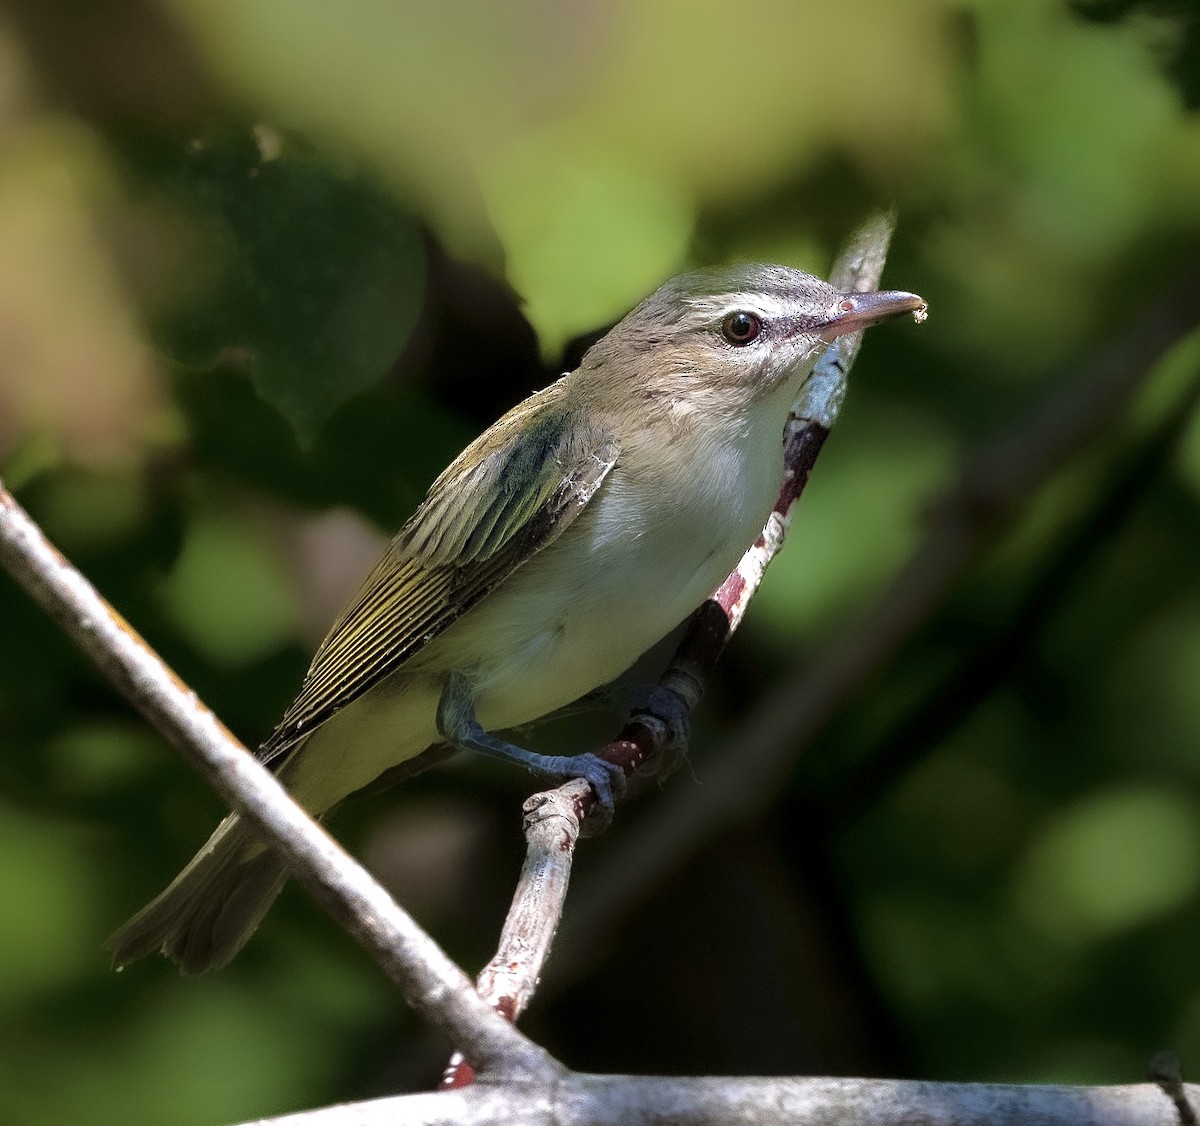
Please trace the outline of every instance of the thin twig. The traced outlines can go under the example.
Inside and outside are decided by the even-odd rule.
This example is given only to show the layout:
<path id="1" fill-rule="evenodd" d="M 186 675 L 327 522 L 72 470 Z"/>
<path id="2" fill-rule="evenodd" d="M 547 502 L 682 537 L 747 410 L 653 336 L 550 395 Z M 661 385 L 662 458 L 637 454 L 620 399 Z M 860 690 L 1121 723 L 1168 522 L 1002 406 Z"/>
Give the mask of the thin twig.
<path id="1" fill-rule="evenodd" d="M 271 773 L 246 750 L 74 567 L 50 543 L 0 482 L 0 562 L 145 717 L 173 743 L 233 808 L 240 811 L 287 860 L 296 876 L 346 930 L 373 955 L 388 976 L 401 987 L 408 1002 L 466 1052 L 481 1070 L 503 1075 L 548 1078 L 561 1073 L 560 1065 L 482 1002 L 465 975 L 395 901 L 289 795 Z"/>
<path id="2" fill-rule="evenodd" d="M 843 401 L 847 377 L 864 335 L 860 332 L 841 337 L 823 353 L 790 413 L 784 433 L 784 475 L 777 501 L 760 538 L 748 549 L 734 572 L 698 611 L 658 684 L 689 715 L 699 702 L 704 684 L 757 589 L 770 562 L 782 547 L 795 506 Z M 576 842 L 596 804 L 592 788 L 574 781 L 526 802 L 527 855 L 497 953 L 476 982 L 481 995 L 514 1021 L 533 996 L 561 916 Z M 878 287 L 894 224 L 892 215 L 878 214 L 853 234 L 833 270 L 832 283 L 843 291 L 867 292 Z M 665 752 L 672 737 L 671 718 L 651 706 L 633 713 L 616 738 L 599 753 L 621 765 L 627 775 Z M 443 1086 L 457 1087 L 472 1081 L 472 1074 L 457 1054 L 444 1073 Z"/>
<path id="3" fill-rule="evenodd" d="M 795 506 L 806 485 L 813 466 L 841 409 L 848 375 L 862 343 L 863 331 L 838 337 L 822 354 L 792 407 L 784 430 L 784 474 L 777 500 L 762 533 L 718 590 L 699 608 L 657 687 L 673 695 L 688 715 L 696 708 L 705 683 L 730 637 L 742 621 L 749 602 L 758 589 L 768 566 L 783 546 Z M 831 272 L 831 284 L 844 291 L 867 292 L 878 287 L 894 227 L 894 215 L 880 212 L 873 216 L 850 237 Z M 617 737 L 600 752 L 625 768 L 627 776 L 668 749 L 673 734 L 669 717 L 649 708 L 635 711 Z M 587 795 L 581 812 L 586 816 L 595 805 L 594 795 Z"/>
<path id="4" fill-rule="evenodd" d="M 501 932 L 496 954 L 478 974 L 475 986 L 479 994 L 507 1019 L 515 1022 L 533 998 L 565 905 L 575 847 L 580 834 L 580 809 L 585 795 L 592 788 L 585 780 L 575 779 L 555 790 L 536 793 L 524 802 L 525 858 Z M 465 1086 L 475 1082 L 475 1073 L 461 1051 L 455 1051 L 443 1073 L 440 1086 L 447 1089 Z"/>
<path id="5" fill-rule="evenodd" d="M 784 474 L 777 500 L 762 533 L 718 590 L 700 607 L 659 682 L 658 688 L 672 694 L 688 715 L 696 708 L 706 681 L 728 641 L 740 623 L 769 566 L 783 546 L 797 502 L 842 406 L 849 374 L 862 343 L 863 331 L 837 338 L 822 354 L 792 407 L 784 431 Z M 844 292 L 866 292 L 878 288 L 895 223 L 892 213 L 877 213 L 850 237 L 835 263 L 829 281 Z M 627 775 L 669 748 L 672 734 L 669 718 L 649 708 L 635 712 L 617 737 L 601 753 L 625 767 Z M 589 797 L 582 813 L 588 813 L 595 799 Z"/>

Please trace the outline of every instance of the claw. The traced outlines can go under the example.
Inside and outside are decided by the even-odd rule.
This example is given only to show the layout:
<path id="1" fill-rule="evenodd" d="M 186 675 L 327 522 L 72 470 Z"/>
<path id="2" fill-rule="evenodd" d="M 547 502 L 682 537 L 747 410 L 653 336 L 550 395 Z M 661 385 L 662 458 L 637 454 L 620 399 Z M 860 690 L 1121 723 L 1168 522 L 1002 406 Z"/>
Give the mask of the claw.
<path id="1" fill-rule="evenodd" d="M 613 811 L 615 798 L 620 797 L 626 789 L 626 777 L 621 767 L 591 752 L 569 757 L 561 756 L 552 758 L 547 765 L 553 773 L 565 776 L 582 778 L 590 784 L 595 792 L 600 806 L 610 815 Z"/>

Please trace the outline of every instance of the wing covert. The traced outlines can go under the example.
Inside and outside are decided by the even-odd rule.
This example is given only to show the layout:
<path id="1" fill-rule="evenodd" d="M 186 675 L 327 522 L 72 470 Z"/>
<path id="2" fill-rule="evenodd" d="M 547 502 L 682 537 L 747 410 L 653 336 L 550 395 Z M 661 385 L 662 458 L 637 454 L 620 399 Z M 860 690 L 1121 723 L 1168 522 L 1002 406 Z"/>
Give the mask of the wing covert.
<path id="1" fill-rule="evenodd" d="M 274 759 L 412 657 L 485 596 L 532 555 L 554 541 L 590 501 L 617 460 L 618 447 L 607 431 L 585 425 L 564 404 L 561 381 L 517 406 L 463 452 L 432 485 L 424 502 L 399 532 L 316 653 L 297 698 L 259 752 L 265 760 Z"/>

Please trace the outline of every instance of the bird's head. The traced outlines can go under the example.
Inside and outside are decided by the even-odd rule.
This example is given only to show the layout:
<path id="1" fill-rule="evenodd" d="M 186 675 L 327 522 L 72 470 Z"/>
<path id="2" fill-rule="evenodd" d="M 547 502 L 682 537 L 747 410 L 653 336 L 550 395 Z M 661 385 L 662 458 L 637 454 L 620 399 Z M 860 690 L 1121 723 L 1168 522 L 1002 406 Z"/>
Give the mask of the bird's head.
<path id="1" fill-rule="evenodd" d="M 807 273 L 779 265 L 750 264 L 693 271 L 668 281 L 633 310 L 587 353 L 580 371 L 602 373 L 605 381 L 616 380 L 643 399 L 718 394 L 746 403 L 759 400 L 789 383 L 798 387 L 825 346 L 839 336 L 909 312 L 920 316 L 926 305 L 918 295 L 897 291 L 846 293 Z"/>

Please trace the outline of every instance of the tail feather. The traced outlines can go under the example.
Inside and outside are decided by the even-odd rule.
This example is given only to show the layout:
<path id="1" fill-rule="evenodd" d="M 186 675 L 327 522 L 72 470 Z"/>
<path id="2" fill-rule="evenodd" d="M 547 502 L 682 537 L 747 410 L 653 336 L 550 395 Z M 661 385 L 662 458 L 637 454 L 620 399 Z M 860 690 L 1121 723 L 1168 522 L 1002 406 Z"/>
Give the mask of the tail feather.
<path id="1" fill-rule="evenodd" d="M 226 818 L 202 849 L 166 889 L 113 934 L 106 943 L 117 969 L 158 950 L 176 962 L 186 974 L 224 967 L 248 940 L 281 890 L 288 874 L 284 863 L 273 850 L 264 847 L 235 814 Z"/>

